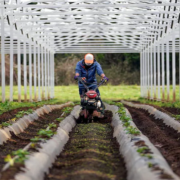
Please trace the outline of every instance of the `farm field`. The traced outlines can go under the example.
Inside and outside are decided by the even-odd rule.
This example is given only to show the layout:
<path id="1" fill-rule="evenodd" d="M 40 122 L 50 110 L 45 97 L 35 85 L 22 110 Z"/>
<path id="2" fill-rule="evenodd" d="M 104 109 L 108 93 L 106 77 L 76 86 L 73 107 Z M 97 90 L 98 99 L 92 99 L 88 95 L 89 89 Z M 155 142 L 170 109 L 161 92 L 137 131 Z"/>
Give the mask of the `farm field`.
<path id="1" fill-rule="evenodd" d="M 165 103 L 149 101 L 140 98 L 140 86 L 134 85 L 123 85 L 113 86 L 108 84 L 108 85 L 101 86 L 99 89 L 100 89 L 101 96 L 104 101 L 115 101 L 124 99 L 125 100 L 130 100 L 137 101 L 137 100 L 143 103 L 152 103 L 156 104 L 160 106 L 170 106 L 173 104 L 171 103 Z M 69 86 L 55 86 L 55 92 L 54 90 L 55 96 L 54 104 L 56 102 L 79 101 L 78 85 L 71 85 Z M 172 105 L 179 106 L 179 98 L 180 100 L 179 92 L 179 88 L 177 85 L 176 90 L 176 94 L 177 102 L 175 103 Z M 17 101 L 18 97 L 18 87 L 16 86 L 14 86 L 14 91 L 13 98 L 14 96 L 14 101 Z M 8 101 L 10 92 L 9 86 L 6 86 L 6 98 Z M 172 86 L 170 86 L 170 99 L 172 102 Z M 24 97 L 23 95 L 24 93 L 24 89 L 25 88 L 21 87 L 22 97 L 21 97 L 23 101 Z M 27 95 L 29 99 L 29 88 L 27 88 Z M 1 99 L 1 90 L 0 92 L 0 101 Z M 34 95 L 32 91 L 32 95 L 34 98 Z M 34 90 L 34 87 L 32 87 L 32 90 Z M 166 98 L 166 94 L 165 92 L 165 96 Z"/>
<path id="2" fill-rule="evenodd" d="M 119 109 L 113 110 L 114 106 L 108 105 L 106 107 L 111 109 L 105 111 L 106 116 L 103 118 L 91 123 L 76 123 L 79 117 L 75 117 L 79 114 L 78 108 L 79 100 L 78 90 L 77 86 L 63 86 L 55 87 L 55 98 L 48 101 L 36 102 L 6 102 L 0 104 L 0 160 L 0 169 L 3 170 L 0 174 L 2 180 L 16 179 L 20 180 L 27 177 L 31 179 L 58 180 L 87 180 L 91 179 L 96 180 L 116 180 L 121 179 L 125 180 L 132 175 L 131 172 L 139 173 L 138 176 L 144 176 L 143 171 L 138 172 L 138 168 L 143 164 L 139 164 L 136 168 L 136 159 L 141 159 L 140 161 L 144 163 L 141 168 L 145 168 L 150 177 L 155 175 L 157 170 L 159 179 L 178 179 L 180 175 L 179 170 L 180 166 L 179 164 L 180 154 L 179 150 L 180 144 L 180 135 L 174 126 L 167 126 L 164 122 L 163 118 L 156 119 L 154 113 L 150 114 L 146 110 L 125 104 L 119 102 L 123 99 L 137 105 L 143 103 L 143 106 L 150 104 L 158 110 L 175 119 L 171 120 L 170 124 L 176 123 L 176 127 L 180 128 L 179 118 L 180 114 L 179 102 L 173 103 L 168 103 L 156 102 L 140 98 L 140 86 L 111 86 L 107 85 L 100 88 L 102 99 L 109 104 L 115 105 Z M 145 140 L 141 140 L 143 135 L 149 138 L 151 146 Z M 161 152 L 162 156 L 157 158 L 156 152 L 154 148 Z M 128 163 L 134 163 L 133 170 L 131 171 L 127 168 L 131 166 Z M 126 107 L 133 119 L 125 112 Z M 2 136 L 5 132 L 9 132 L 6 137 Z M 17 99 L 17 90 L 13 96 Z M 132 153 L 131 161 L 128 159 Z M 22 168 L 28 169 L 22 172 Z M 158 160 L 163 158 L 162 163 Z M 68 101 L 75 102 L 67 104 Z M 37 168 L 34 174 L 34 168 Z M 7 96 L 8 94 L 8 86 L 7 88 Z M 44 172 L 47 172 L 45 176 Z"/>

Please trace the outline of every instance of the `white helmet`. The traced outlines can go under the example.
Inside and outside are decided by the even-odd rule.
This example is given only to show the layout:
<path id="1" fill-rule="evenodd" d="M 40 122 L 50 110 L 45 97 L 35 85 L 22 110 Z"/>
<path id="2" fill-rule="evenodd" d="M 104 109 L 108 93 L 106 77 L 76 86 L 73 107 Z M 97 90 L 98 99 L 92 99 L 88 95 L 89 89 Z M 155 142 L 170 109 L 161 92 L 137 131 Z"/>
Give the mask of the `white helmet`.
<path id="1" fill-rule="evenodd" d="M 89 66 L 93 64 L 94 60 L 94 56 L 91 54 L 89 53 L 85 55 L 84 60 L 86 65 Z"/>

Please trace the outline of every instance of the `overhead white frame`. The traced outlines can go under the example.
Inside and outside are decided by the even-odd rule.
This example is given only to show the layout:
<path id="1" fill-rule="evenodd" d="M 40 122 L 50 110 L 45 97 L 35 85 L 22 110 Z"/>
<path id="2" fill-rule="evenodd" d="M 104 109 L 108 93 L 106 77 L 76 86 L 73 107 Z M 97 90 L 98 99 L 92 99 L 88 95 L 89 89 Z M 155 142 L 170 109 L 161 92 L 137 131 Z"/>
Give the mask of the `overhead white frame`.
<path id="1" fill-rule="evenodd" d="M 94 53 L 141 53 L 141 96 L 152 99 L 161 100 L 176 100 L 176 60 L 175 52 L 180 52 L 180 20 L 179 18 L 180 2 L 167 0 L 126 0 L 120 1 L 116 0 L 112 1 L 82 0 L 73 0 L 69 1 L 65 0 L 60 1 L 48 0 L 36 0 L 32 1 L 24 0 L 2 0 L 0 4 L 1 18 L 0 24 L 1 46 L 1 75 L 2 97 L 2 102 L 6 101 L 5 92 L 5 59 L 5 55 L 10 53 L 10 101 L 13 101 L 13 74 L 14 70 L 13 63 L 13 56 L 17 53 L 18 67 L 18 101 L 21 102 L 21 70 L 24 75 L 24 100 L 28 100 L 27 91 L 28 84 L 30 93 L 29 100 L 33 101 L 52 98 L 54 97 L 54 53 L 85 53 L 89 52 Z M 171 97 L 170 86 L 170 53 L 172 53 L 173 65 L 172 63 L 173 91 L 173 98 Z M 23 68 L 21 68 L 21 59 L 23 63 Z M 34 84 L 34 93 L 31 91 Z M 29 70 L 29 76 L 26 75 Z M 166 70 L 164 65 L 166 63 Z"/>

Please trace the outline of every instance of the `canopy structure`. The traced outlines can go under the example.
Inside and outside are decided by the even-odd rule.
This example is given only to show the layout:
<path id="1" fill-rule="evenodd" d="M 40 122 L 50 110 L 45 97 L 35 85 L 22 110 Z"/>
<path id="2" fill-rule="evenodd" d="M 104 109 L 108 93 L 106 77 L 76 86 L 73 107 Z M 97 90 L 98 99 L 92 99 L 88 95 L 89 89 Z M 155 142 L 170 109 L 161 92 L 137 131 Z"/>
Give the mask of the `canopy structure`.
<path id="1" fill-rule="evenodd" d="M 0 33 L 1 39 L 1 69 L 2 91 L 2 101 L 5 102 L 5 54 L 10 54 L 10 101 L 13 101 L 13 54 L 17 54 L 18 64 L 18 83 L 19 101 L 21 101 L 21 70 L 20 63 L 22 59 L 24 64 L 23 70 L 24 76 L 24 99 L 27 100 L 27 86 L 29 86 L 29 100 L 40 100 L 54 97 L 54 53 L 141 53 L 141 96 L 160 100 L 165 98 L 165 82 L 167 87 L 168 100 L 169 98 L 170 75 L 169 56 L 172 52 L 173 86 L 173 100 L 176 100 L 175 90 L 176 82 L 176 58 L 175 53 L 180 51 L 179 41 L 180 31 L 179 16 L 180 18 L 180 0 L 82 0 L 22 0 L 0 0 L 1 24 L 1 29 Z M 30 75 L 27 83 L 27 72 Z M 27 71 L 27 60 L 29 65 L 29 70 Z M 34 87 L 34 92 L 32 92 L 32 84 Z M 32 72 L 34 76 L 32 80 Z M 21 55 L 23 53 L 23 60 Z"/>

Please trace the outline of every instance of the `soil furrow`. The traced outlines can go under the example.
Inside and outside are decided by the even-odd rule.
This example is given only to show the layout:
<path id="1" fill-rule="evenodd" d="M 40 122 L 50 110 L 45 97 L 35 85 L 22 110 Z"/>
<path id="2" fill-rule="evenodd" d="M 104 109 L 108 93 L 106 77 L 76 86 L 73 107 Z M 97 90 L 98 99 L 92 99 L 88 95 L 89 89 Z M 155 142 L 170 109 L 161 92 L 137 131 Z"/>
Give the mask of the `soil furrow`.
<path id="1" fill-rule="evenodd" d="M 4 113 L 0 115 L 0 123 L 8 121 L 11 119 L 15 118 L 17 113 L 21 111 L 25 111 L 30 109 L 34 110 L 38 108 L 36 107 L 21 107 L 23 108 L 19 108 L 15 109 L 5 112 Z"/>
<path id="2" fill-rule="evenodd" d="M 164 124 L 162 120 L 158 119 L 155 119 L 153 115 L 150 115 L 147 111 L 126 106 L 130 112 L 132 116 L 133 120 L 137 127 L 141 130 L 144 135 L 148 137 L 153 144 L 158 148 L 173 170 L 176 174 L 180 176 L 180 170 L 179 172 L 180 164 L 180 135 L 177 131 L 170 127 Z"/>
<path id="3" fill-rule="evenodd" d="M 45 129 L 47 128 L 49 123 L 54 123 L 58 126 L 55 128 L 51 129 L 55 131 L 59 125 L 59 122 L 55 120 L 55 119 L 60 117 L 62 114 L 62 110 L 54 110 L 48 114 L 42 115 L 44 116 L 39 117 L 39 119 L 35 121 L 31 124 L 29 126 L 25 131 L 17 135 L 12 134 L 12 138 L 2 145 L 0 145 L 0 169 L 2 169 L 4 165 L 5 164 L 4 159 L 7 155 L 12 153 L 12 151 L 16 151 L 16 150 L 24 148 L 25 146 L 31 142 L 30 139 L 35 137 L 36 135 L 37 137 L 37 132 L 41 129 Z M 16 164 L 15 166 L 11 167 L 6 171 L 2 173 L 1 180 L 6 180 L 13 179 L 14 175 L 18 172 L 23 165 L 21 164 Z M 36 149 L 32 148 L 30 148 L 29 152 L 33 152 L 37 151 Z"/>
<path id="4" fill-rule="evenodd" d="M 88 124 L 78 124 L 73 130 L 70 134 L 70 140 L 66 145 L 64 150 L 58 157 L 56 161 L 51 169 L 49 174 L 45 178 L 45 180 L 93 180 L 101 180 L 101 179 L 105 180 L 116 179 L 121 180 L 126 180 L 126 171 L 124 161 L 119 152 L 119 145 L 113 137 L 113 130 L 110 123 L 103 124 L 99 123 L 90 123 Z"/>

